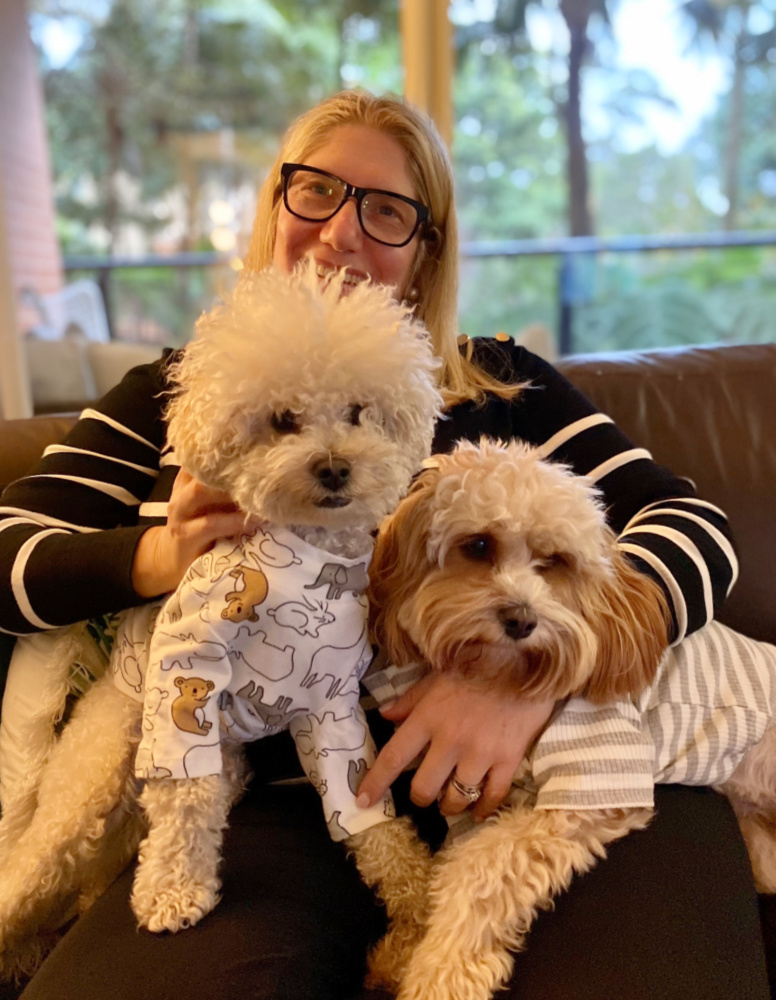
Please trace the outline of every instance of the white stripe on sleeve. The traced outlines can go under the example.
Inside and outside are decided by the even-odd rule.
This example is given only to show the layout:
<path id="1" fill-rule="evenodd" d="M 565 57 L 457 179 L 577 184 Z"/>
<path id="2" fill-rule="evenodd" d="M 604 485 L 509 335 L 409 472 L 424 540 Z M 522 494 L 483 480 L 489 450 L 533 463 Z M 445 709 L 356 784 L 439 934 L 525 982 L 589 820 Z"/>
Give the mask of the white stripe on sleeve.
<path id="1" fill-rule="evenodd" d="M 168 502 L 150 502 L 142 503 L 139 508 L 139 517 L 166 518 L 168 511 Z"/>
<path id="2" fill-rule="evenodd" d="M 622 535 L 628 534 L 632 529 L 647 530 L 646 526 L 638 527 L 642 522 L 650 520 L 652 516 L 667 514 L 683 518 L 699 525 L 713 540 L 723 552 L 731 567 L 732 577 L 728 589 L 728 594 L 738 579 L 739 571 L 739 563 L 734 550 L 729 541 L 715 526 L 705 519 L 686 510 L 663 506 L 661 502 L 642 509 L 628 523 L 623 530 Z M 725 514 L 707 503 L 706 506 L 716 511 L 724 518 Z"/>
<path id="3" fill-rule="evenodd" d="M 596 482 L 613 472 L 622 467 L 633 462 L 643 459 L 653 460 L 650 452 L 642 448 L 633 448 L 617 454 L 613 456 L 595 468 L 589 471 L 586 475 L 591 481 Z"/>
<path id="4" fill-rule="evenodd" d="M 103 529 L 95 527 L 79 525 L 36 512 L 31 512 L 25 509 L 12 507 L 0 507 L 0 514 L 23 515 L 18 517 L 14 516 L 8 519 L 0 521 L 0 530 L 15 525 L 24 524 L 54 528 L 60 528 L 81 533 L 95 532 Z"/>
<path id="5" fill-rule="evenodd" d="M 86 408 L 80 414 L 80 419 L 93 419 L 103 422 L 131 438 L 138 441 L 147 446 L 157 453 L 161 449 L 129 428 L 110 417 L 98 411 L 91 408 Z"/>
<path id="6" fill-rule="evenodd" d="M 650 565 L 663 581 L 668 589 L 674 608 L 678 634 L 671 646 L 678 644 L 685 636 L 688 623 L 687 609 L 684 595 L 667 567 L 654 553 L 649 550 L 628 542 L 618 542 L 618 547 L 622 550 L 637 556 Z"/>
<path id="7" fill-rule="evenodd" d="M 88 456 L 116 463 L 130 468 L 153 477 L 158 477 L 158 469 L 144 466 L 108 455 L 88 450 L 62 444 L 55 444 L 47 447 L 43 453 L 43 457 L 53 454 L 65 453 Z"/>
<path id="8" fill-rule="evenodd" d="M 576 436 L 592 427 L 605 423 L 613 424 L 612 418 L 602 413 L 594 413 L 564 427 L 536 449 L 541 458 L 546 458 L 561 446 Z"/>
<path id="9" fill-rule="evenodd" d="M 138 506 L 141 501 L 126 489 L 106 482 L 75 476 L 60 474 L 41 474 L 25 477 L 29 480 L 39 478 L 56 479 L 70 481 L 96 490 L 112 497 L 127 506 Z"/>
<path id="10" fill-rule="evenodd" d="M 687 555 L 690 560 L 695 564 L 701 577 L 706 611 L 706 620 L 710 621 L 713 617 L 714 613 L 713 595 L 709 570 L 708 566 L 703 555 L 692 540 L 686 535 L 674 529 L 660 525 L 648 525 L 644 524 L 638 529 L 640 534 L 649 534 L 664 538 L 673 543 Z M 634 545 L 639 543 L 634 540 Z"/>
<path id="11" fill-rule="evenodd" d="M 13 565 L 11 575 L 11 582 L 13 593 L 20 611 L 30 623 L 42 629 L 50 629 L 56 627 L 46 622 L 35 613 L 28 599 L 24 585 L 24 573 L 28 561 L 34 549 L 41 540 L 48 536 L 55 534 L 68 534 L 60 529 L 50 529 L 39 533 L 29 539 L 21 546 Z"/>

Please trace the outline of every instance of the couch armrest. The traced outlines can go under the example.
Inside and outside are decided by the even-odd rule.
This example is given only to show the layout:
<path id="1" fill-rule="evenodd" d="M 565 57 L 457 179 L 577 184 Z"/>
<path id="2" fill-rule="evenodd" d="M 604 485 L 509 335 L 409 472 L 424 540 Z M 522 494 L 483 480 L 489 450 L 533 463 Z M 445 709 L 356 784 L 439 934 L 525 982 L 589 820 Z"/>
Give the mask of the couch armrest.
<path id="1" fill-rule="evenodd" d="M 57 414 L 24 419 L 0 421 L 0 491 L 11 482 L 28 472 L 36 463 L 48 445 L 62 440 L 77 420 L 77 414 Z"/>

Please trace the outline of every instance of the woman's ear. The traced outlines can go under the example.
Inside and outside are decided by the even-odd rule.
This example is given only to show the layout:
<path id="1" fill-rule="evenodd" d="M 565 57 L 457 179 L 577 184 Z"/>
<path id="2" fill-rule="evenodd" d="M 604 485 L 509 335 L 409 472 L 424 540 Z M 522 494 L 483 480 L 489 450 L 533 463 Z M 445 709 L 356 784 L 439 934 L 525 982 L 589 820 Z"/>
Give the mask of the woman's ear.
<path id="1" fill-rule="evenodd" d="M 599 650 L 593 674 L 583 692 L 584 697 L 593 702 L 603 703 L 639 693 L 654 680 L 660 662 L 668 646 L 671 617 L 664 592 L 652 578 L 639 571 L 620 550 L 614 548 L 612 553 L 614 574 L 598 588 L 592 600 L 586 604 L 586 620 L 598 639 Z"/>
<path id="2" fill-rule="evenodd" d="M 422 660 L 422 655 L 402 624 L 403 612 L 429 570 L 427 552 L 430 509 L 438 477 L 436 470 L 427 470 L 416 480 L 408 495 L 401 501 L 393 514 L 388 516 L 380 526 L 369 571 L 370 584 L 368 588 L 370 628 L 374 641 L 383 646 L 394 663 L 401 665 Z"/>

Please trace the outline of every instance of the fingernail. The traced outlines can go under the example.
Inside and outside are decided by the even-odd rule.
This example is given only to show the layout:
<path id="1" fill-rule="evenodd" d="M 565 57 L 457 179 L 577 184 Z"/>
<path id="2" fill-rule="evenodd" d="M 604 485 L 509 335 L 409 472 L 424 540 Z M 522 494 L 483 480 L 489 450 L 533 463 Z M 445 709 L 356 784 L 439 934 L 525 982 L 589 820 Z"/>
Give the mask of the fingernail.
<path id="1" fill-rule="evenodd" d="M 379 712 L 383 713 L 390 710 L 396 703 L 397 699 L 393 699 L 379 707 Z"/>
<path id="2" fill-rule="evenodd" d="M 356 801 L 356 805 L 362 809 L 370 807 L 370 799 L 367 794 L 362 792 L 357 796 Z"/>

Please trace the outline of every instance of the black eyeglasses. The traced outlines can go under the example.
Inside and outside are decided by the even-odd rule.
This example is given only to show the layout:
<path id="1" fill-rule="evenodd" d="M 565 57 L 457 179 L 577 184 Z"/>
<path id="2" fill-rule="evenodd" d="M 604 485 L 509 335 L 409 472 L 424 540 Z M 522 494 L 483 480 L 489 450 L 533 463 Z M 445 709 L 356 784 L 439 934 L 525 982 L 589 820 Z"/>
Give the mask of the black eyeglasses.
<path id="1" fill-rule="evenodd" d="M 356 199 L 358 220 L 364 233 L 375 241 L 388 246 L 401 247 L 409 243 L 423 223 L 429 219 L 429 210 L 423 204 L 405 196 L 384 190 L 356 187 L 337 177 L 319 169 L 300 164 L 284 163 L 281 168 L 283 183 L 283 198 L 286 209 L 293 215 L 305 221 L 322 222 L 331 219 L 352 196 Z"/>

